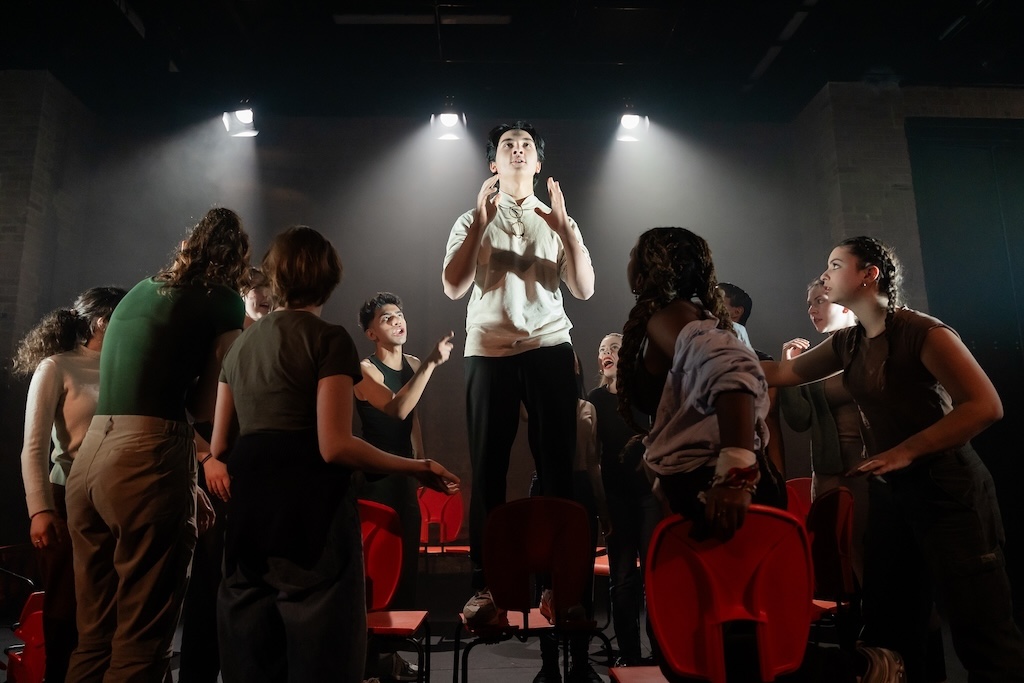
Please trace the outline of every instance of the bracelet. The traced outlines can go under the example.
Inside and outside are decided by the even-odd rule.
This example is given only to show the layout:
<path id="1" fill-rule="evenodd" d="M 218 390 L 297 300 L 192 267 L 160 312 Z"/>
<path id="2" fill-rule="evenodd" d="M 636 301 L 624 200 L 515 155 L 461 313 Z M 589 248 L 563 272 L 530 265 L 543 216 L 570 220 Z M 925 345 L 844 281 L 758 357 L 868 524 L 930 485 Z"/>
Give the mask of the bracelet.
<path id="1" fill-rule="evenodd" d="M 200 466 L 204 465 L 207 461 L 214 457 L 213 456 L 212 451 L 211 453 L 207 453 L 207 455 L 200 460 L 199 463 Z"/>

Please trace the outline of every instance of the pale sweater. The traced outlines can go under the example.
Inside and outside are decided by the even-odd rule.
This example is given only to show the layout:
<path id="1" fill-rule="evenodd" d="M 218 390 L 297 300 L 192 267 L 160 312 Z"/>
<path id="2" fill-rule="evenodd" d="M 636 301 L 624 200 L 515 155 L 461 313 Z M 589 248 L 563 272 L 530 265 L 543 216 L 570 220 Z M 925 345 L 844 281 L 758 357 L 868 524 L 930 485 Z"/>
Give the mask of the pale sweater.
<path id="1" fill-rule="evenodd" d="M 24 442 L 21 459 L 28 512 L 30 517 L 38 512 L 55 509 L 51 483 L 64 485 L 73 460 L 85 436 L 96 409 L 99 390 L 99 352 L 79 346 L 74 350 L 52 356 L 41 361 L 32 377 L 27 398 Z M 51 440 L 54 448 L 51 456 Z"/>
<path id="2" fill-rule="evenodd" d="M 724 392 L 744 392 L 753 395 L 757 427 L 754 437 L 755 450 L 759 450 L 768 444 L 761 437 L 768 434 L 764 422 L 769 406 L 765 377 L 756 356 L 732 333 L 718 328 L 718 319 L 709 315 L 709 319 L 693 321 L 684 326 L 677 337 L 672 366 L 668 374 L 651 431 L 644 441 L 646 447 L 645 460 L 655 473 L 662 476 L 693 471 L 702 466 L 716 465 L 716 473 L 724 476 L 730 467 L 748 467 L 755 464 L 754 453 L 746 451 L 747 461 L 719 463 L 721 440 L 715 406 L 718 396 Z"/>

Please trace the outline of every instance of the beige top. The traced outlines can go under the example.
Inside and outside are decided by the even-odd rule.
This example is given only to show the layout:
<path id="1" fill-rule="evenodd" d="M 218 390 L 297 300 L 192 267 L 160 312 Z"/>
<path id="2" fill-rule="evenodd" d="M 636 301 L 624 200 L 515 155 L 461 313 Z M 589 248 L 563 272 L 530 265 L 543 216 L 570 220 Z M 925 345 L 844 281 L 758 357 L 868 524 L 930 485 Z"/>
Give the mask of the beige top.
<path id="1" fill-rule="evenodd" d="M 550 211 L 535 195 L 528 196 L 519 207 L 510 195 L 501 192 L 495 218 L 486 228 L 482 237 L 470 299 L 467 309 L 465 356 L 503 357 L 542 347 L 548 347 L 571 341 L 569 331 L 573 327 L 564 310 L 560 284 L 565 279 L 566 262 L 561 239 L 534 210 L 538 207 Z M 462 215 L 452 227 L 446 249 L 444 268 L 448 265 L 464 241 L 474 218 L 475 209 Z M 571 226 L 586 258 L 590 259 L 577 224 L 570 219 Z"/>
<path id="2" fill-rule="evenodd" d="M 65 485 L 73 460 L 84 438 L 96 409 L 99 390 L 99 352 L 79 346 L 74 350 L 52 356 L 41 361 L 32 377 L 27 398 L 24 443 L 21 458 L 28 513 L 30 517 L 38 512 L 55 509 L 50 483 Z"/>

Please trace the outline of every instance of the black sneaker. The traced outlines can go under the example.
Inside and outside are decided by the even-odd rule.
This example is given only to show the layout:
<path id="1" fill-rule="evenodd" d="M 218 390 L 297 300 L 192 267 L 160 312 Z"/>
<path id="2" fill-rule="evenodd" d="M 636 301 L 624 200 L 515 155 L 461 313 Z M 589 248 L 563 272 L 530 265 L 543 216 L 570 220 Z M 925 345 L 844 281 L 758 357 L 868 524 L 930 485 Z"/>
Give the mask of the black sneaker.
<path id="1" fill-rule="evenodd" d="M 555 666 L 544 665 L 534 678 L 532 683 L 562 683 L 561 671 L 556 662 Z"/>
<path id="2" fill-rule="evenodd" d="M 604 683 L 603 679 L 597 673 L 589 663 L 585 664 L 575 665 L 571 668 L 567 679 L 567 683 Z"/>

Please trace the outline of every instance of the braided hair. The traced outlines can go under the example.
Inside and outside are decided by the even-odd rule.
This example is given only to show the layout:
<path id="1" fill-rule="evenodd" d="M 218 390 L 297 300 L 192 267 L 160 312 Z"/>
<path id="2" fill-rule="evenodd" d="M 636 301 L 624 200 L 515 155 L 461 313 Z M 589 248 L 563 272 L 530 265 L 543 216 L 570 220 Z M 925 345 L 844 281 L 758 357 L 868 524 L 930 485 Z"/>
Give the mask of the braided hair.
<path id="1" fill-rule="evenodd" d="M 57 309 L 44 316 L 36 326 L 31 329 L 19 343 L 13 358 L 12 371 L 17 376 L 30 376 L 42 360 L 56 354 L 72 350 L 78 345 L 88 343 L 95 333 L 97 322 L 102 319 L 109 319 L 115 307 L 126 294 L 125 290 L 117 287 L 96 287 L 81 293 L 70 308 Z"/>
<path id="2" fill-rule="evenodd" d="M 838 247 L 844 248 L 857 258 L 859 268 L 864 269 L 874 265 L 879 271 L 878 289 L 885 293 L 888 299 L 886 323 L 889 323 L 896 309 L 902 305 L 902 295 L 901 290 L 903 277 L 901 264 L 893 249 L 879 240 L 864 235 L 847 239 L 839 243 Z"/>
<path id="3" fill-rule="evenodd" d="M 879 240 L 865 235 L 842 240 L 837 246 L 845 249 L 858 260 L 858 268 L 862 270 L 874 265 L 879 271 L 878 287 L 887 297 L 885 332 L 887 342 L 891 333 L 893 319 L 896 310 L 903 305 L 901 288 L 903 279 L 902 266 L 893 249 Z M 880 374 L 883 387 L 886 380 L 887 357 L 883 362 Z M 854 356 L 859 348 L 860 334 L 854 337 Z M 892 345 L 890 341 L 888 348 L 891 354 Z"/>
<path id="4" fill-rule="evenodd" d="M 709 245 L 703 238 L 687 229 L 678 227 L 657 227 L 641 234 L 632 252 L 633 267 L 631 272 L 633 292 L 636 296 L 636 302 L 623 329 L 617 372 L 618 411 L 630 427 L 639 432 L 646 432 L 633 420 L 630 381 L 642 360 L 648 322 L 655 313 L 677 300 L 698 300 L 701 306 L 719 319 L 718 328 L 732 331 L 733 327 L 730 316 L 723 302 Z"/>

